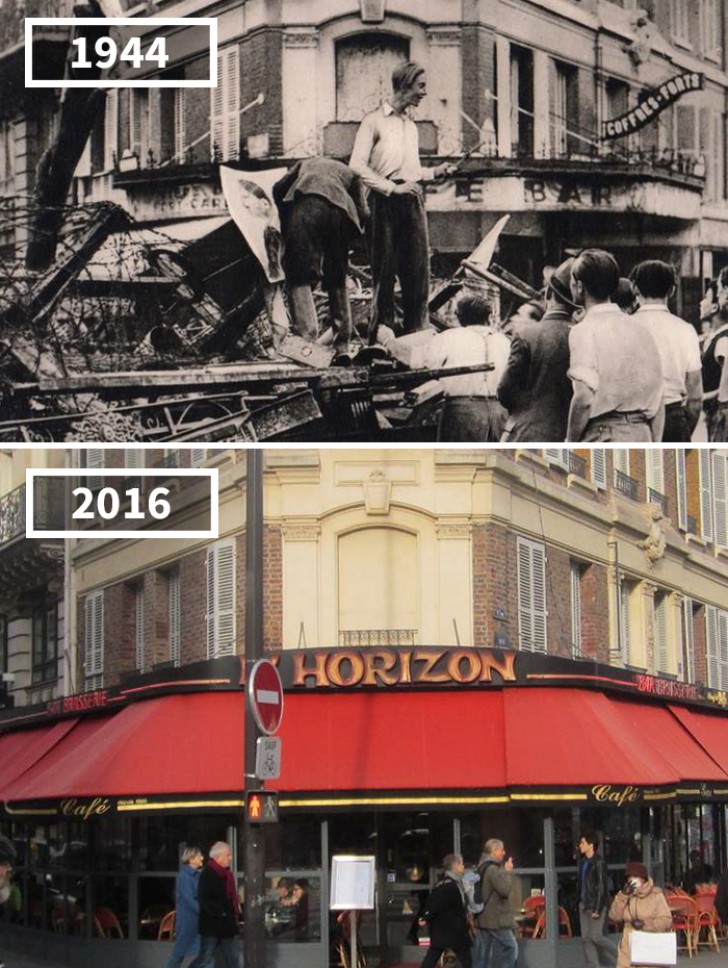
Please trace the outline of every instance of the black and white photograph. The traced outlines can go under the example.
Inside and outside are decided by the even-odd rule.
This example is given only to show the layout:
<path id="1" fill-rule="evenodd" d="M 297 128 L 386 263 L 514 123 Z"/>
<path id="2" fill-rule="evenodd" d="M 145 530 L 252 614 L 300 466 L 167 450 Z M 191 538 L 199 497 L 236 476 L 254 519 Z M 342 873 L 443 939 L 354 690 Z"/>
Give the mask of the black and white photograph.
<path id="1" fill-rule="evenodd" d="M 0 439 L 10 442 L 226 442 L 721 443 L 728 433 L 728 203 L 726 189 L 726 0 L 248 0 L 234 3 L 191 0 L 4 0 L 0 4 Z"/>

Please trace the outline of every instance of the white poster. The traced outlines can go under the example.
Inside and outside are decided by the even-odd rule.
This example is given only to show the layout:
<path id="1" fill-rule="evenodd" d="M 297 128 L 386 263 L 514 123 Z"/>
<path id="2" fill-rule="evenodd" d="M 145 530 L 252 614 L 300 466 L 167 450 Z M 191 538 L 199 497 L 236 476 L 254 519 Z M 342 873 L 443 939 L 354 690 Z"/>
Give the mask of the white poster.
<path id="1" fill-rule="evenodd" d="M 370 910 L 374 908 L 375 864 L 375 856 L 337 855 L 332 858 L 331 895 L 330 910 Z"/>
<path id="2" fill-rule="evenodd" d="M 251 250 L 262 266 L 269 282 L 274 283 L 283 281 L 284 277 L 281 265 L 282 246 L 278 211 L 272 197 L 272 186 L 287 172 L 285 167 L 252 172 L 233 169 L 222 165 L 220 171 L 221 184 L 230 215 L 245 238 Z"/>

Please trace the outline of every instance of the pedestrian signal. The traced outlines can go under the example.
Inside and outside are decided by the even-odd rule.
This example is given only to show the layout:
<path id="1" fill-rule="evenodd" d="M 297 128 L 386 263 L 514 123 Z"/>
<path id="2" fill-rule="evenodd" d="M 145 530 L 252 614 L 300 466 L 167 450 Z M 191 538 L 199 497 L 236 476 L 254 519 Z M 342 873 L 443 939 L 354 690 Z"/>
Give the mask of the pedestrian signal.
<path id="1" fill-rule="evenodd" d="M 263 790 L 255 790 L 246 792 L 246 821 L 253 824 L 270 823 L 277 823 L 279 819 L 278 802 L 278 792 Z"/>

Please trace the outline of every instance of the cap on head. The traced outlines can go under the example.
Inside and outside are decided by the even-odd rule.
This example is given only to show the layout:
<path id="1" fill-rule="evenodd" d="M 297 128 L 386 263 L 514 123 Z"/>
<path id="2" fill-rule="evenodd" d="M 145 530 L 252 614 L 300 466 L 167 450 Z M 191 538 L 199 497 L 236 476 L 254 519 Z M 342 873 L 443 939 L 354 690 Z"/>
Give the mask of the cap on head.
<path id="1" fill-rule="evenodd" d="M 638 877 L 645 881 L 648 881 L 648 871 L 643 863 L 634 861 L 627 864 L 625 873 L 627 878 L 634 877 Z"/>

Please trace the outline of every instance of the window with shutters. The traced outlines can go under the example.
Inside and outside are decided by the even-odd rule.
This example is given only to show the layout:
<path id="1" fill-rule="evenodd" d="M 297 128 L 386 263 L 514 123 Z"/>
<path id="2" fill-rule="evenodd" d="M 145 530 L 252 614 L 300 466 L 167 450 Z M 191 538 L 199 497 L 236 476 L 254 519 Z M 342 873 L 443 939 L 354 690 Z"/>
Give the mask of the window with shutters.
<path id="1" fill-rule="evenodd" d="M 206 653 L 208 658 L 235 654 L 236 649 L 235 580 L 235 539 L 230 539 L 214 543 L 207 551 Z"/>
<path id="2" fill-rule="evenodd" d="M 595 448 L 590 451 L 591 463 L 591 477 L 592 481 L 597 488 L 601 490 L 606 489 L 607 483 L 606 448 Z"/>
<path id="3" fill-rule="evenodd" d="M 721 48 L 721 22 L 719 0 L 700 0 L 700 31 L 702 52 L 704 56 L 714 60 L 720 60 Z"/>
<path id="4" fill-rule="evenodd" d="M 145 467 L 145 451 L 141 448 L 126 448 L 124 452 L 124 467 L 131 469 L 140 469 Z M 133 487 L 137 487 L 143 490 L 145 486 L 146 478 L 142 476 L 134 476 L 131 472 L 128 478 L 123 479 L 123 486 L 120 486 L 122 501 L 124 498 L 124 491 Z"/>
<path id="5" fill-rule="evenodd" d="M 653 625 L 654 659 L 655 667 L 658 672 L 664 672 L 668 673 L 672 671 L 671 667 L 669 651 L 668 620 L 668 612 L 669 602 L 667 593 L 660 591 L 656 591 L 653 598 Z"/>
<path id="6" fill-rule="evenodd" d="M 32 683 L 48 682 L 56 679 L 58 675 L 58 607 L 56 599 L 44 600 L 38 602 L 32 610 Z"/>
<path id="7" fill-rule="evenodd" d="M 713 497 L 711 463 L 711 455 L 708 450 L 702 449 L 699 452 L 699 480 L 700 500 L 701 534 L 704 540 L 713 542 Z"/>
<path id="8" fill-rule="evenodd" d="M 174 90 L 174 158 L 181 164 L 185 163 L 185 154 L 187 146 L 186 137 L 186 90 L 183 88 L 178 88 Z"/>
<path id="9" fill-rule="evenodd" d="M 104 169 L 109 171 L 115 168 L 118 157 L 119 94 L 117 88 L 107 91 L 105 104 L 104 117 Z"/>
<path id="10" fill-rule="evenodd" d="M 579 658 L 583 654 L 582 645 L 582 584 L 586 566 L 577 561 L 571 560 L 570 565 L 570 583 L 571 619 L 572 657 Z"/>
<path id="11" fill-rule="evenodd" d="M 168 572 L 168 621 L 169 657 L 175 667 L 181 665 L 181 594 L 180 573 L 178 568 Z"/>
<path id="12" fill-rule="evenodd" d="M 621 659 L 624 665 L 629 665 L 631 660 L 633 631 L 632 604 L 637 591 L 637 582 L 622 579 L 620 584 L 619 599 L 619 644 Z"/>
<path id="13" fill-rule="evenodd" d="M 686 457 L 684 447 L 675 449 L 677 505 L 678 513 L 678 526 L 680 530 L 688 532 L 688 508 L 687 485 Z"/>
<path id="14" fill-rule="evenodd" d="M 203 465 L 207 458 L 207 449 L 197 448 L 192 448 L 190 451 L 190 463 L 191 467 L 198 467 Z"/>
<path id="15" fill-rule="evenodd" d="M 211 160 L 223 161 L 238 158 L 240 134 L 240 92 L 239 49 L 236 44 L 218 51 L 218 87 L 211 89 Z"/>
<path id="16" fill-rule="evenodd" d="M 648 448 L 645 452 L 646 466 L 646 498 L 648 503 L 656 503 L 661 506 L 664 514 L 668 514 L 667 499 L 665 493 L 665 484 L 663 458 L 662 450 Z"/>
<path id="17" fill-rule="evenodd" d="M 681 630 L 681 660 L 678 672 L 681 679 L 686 682 L 691 683 L 695 681 L 695 647 L 694 626 L 695 620 L 693 599 L 688 598 L 683 599 Z"/>
<path id="18" fill-rule="evenodd" d="M 706 606 L 706 631 L 707 645 L 708 687 L 721 690 L 728 690 L 728 611 L 719 609 L 714 606 Z"/>
<path id="19" fill-rule="evenodd" d="M 0 613 L 0 673 L 7 672 L 8 668 L 8 619 L 6 614 Z"/>
<path id="20" fill-rule="evenodd" d="M 134 593 L 135 613 L 135 659 L 137 672 L 145 672 L 145 631 L 144 598 L 144 584 L 135 585 Z"/>
<path id="21" fill-rule="evenodd" d="M 90 469 L 103 468 L 105 465 L 105 454 L 103 448 L 87 448 L 85 452 L 85 467 Z M 104 485 L 104 479 L 103 475 L 86 475 L 86 486 L 93 490 L 100 490 Z"/>
<path id="22" fill-rule="evenodd" d="M 522 538 L 517 538 L 517 566 L 519 626 L 519 647 L 524 651 L 546 652 L 547 648 L 546 574 L 546 554 L 544 545 Z"/>
<path id="23" fill-rule="evenodd" d="M 85 689 L 89 691 L 103 687 L 104 660 L 104 594 L 103 590 L 90 593 L 86 598 L 84 609 L 85 614 L 84 631 L 85 672 Z"/>
<path id="24" fill-rule="evenodd" d="M 544 450 L 544 455 L 548 463 L 568 471 L 570 467 L 569 452 L 567 448 L 550 448 Z"/>
<path id="25" fill-rule="evenodd" d="M 717 547 L 723 548 L 728 547 L 728 456 L 712 453 L 712 470 L 713 524 L 714 542 Z"/>
<path id="26" fill-rule="evenodd" d="M 671 22 L 671 30 L 673 40 L 689 45 L 690 41 L 689 22 L 689 4 L 684 0 L 670 0 Z"/>
<path id="27" fill-rule="evenodd" d="M 130 141 L 129 145 L 131 152 L 137 156 L 140 168 L 148 168 L 149 136 L 149 90 L 142 88 L 136 88 L 130 91 Z"/>

